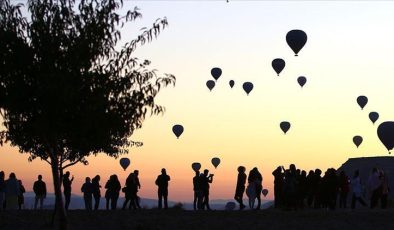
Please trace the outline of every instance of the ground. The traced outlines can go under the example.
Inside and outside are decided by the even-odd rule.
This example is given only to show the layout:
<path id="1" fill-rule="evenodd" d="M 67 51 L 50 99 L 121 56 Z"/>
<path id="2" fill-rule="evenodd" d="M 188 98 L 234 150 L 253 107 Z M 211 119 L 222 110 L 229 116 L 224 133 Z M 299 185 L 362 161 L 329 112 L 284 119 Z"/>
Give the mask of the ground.
<path id="1" fill-rule="evenodd" d="M 393 225 L 394 209 L 382 210 L 338 210 L 334 211 L 318 210 L 288 211 L 273 210 L 253 211 L 205 211 L 197 212 L 171 209 L 169 210 L 113 211 L 106 211 L 88 212 L 81 210 L 73 210 L 68 212 L 69 224 L 69 229 L 92 229 L 96 230 L 105 229 L 115 230 L 116 229 L 155 229 L 159 230 L 164 229 L 186 229 L 190 230 L 197 229 L 201 230 L 210 229 L 224 230 L 237 229 L 289 229 L 293 230 L 344 229 L 356 230 L 371 229 L 375 230 L 384 229 L 394 229 Z M 25 210 L 27 211 L 4 212 L 0 212 L 0 229 L 52 229 L 49 224 L 51 217 L 51 211 L 39 211 Z"/>

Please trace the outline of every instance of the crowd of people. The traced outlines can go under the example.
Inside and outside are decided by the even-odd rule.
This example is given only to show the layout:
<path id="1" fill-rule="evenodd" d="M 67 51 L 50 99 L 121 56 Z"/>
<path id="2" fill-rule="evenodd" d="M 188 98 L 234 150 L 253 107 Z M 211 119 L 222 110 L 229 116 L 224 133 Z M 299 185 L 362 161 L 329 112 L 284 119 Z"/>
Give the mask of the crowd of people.
<path id="1" fill-rule="evenodd" d="M 364 206 L 368 206 L 365 197 L 369 198 L 369 207 L 374 208 L 378 206 L 380 200 L 380 207 L 384 209 L 387 205 L 388 195 L 390 191 L 387 173 L 377 168 L 373 168 L 367 181 L 363 182 L 357 169 L 351 178 L 343 171 L 339 172 L 333 168 L 328 168 L 323 175 L 321 169 L 310 170 L 307 175 L 305 170 L 298 169 L 292 163 L 287 170 L 282 166 L 276 168 L 272 173 L 274 177 L 274 207 L 289 210 L 294 210 L 306 208 L 324 208 L 333 210 L 337 207 L 342 208 L 348 208 L 349 193 L 351 192 L 351 210 L 356 207 L 357 202 Z M 141 209 L 140 200 L 138 192 L 141 188 L 138 169 L 134 171 L 127 176 L 123 189 L 116 174 L 110 176 L 104 187 L 105 191 L 106 210 L 116 210 L 120 192 L 124 192 L 125 198 L 121 209 Z M 243 202 L 244 192 L 249 199 L 249 208 L 259 210 L 261 206 L 261 193 L 265 195 L 263 189 L 263 176 L 256 167 L 249 171 L 249 175 L 246 174 L 246 168 L 239 165 L 234 199 L 239 203 L 239 209 L 243 210 L 246 206 Z M 23 209 L 25 189 L 21 180 L 17 179 L 15 173 L 10 173 L 9 178 L 5 181 L 5 173 L 0 171 L 0 210 L 5 209 L 12 210 Z M 210 185 L 213 181 L 214 174 L 209 174 L 209 170 L 205 169 L 202 173 L 197 169 L 193 178 L 194 199 L 193 204 L 194 210 L 211 210 L 209 203 L 209 195 Z M 96 175 L 93 179 L 86 177 L 81 189 L 86 210 L 99 210 L 101 195 L 100 175 Z M 163 167 L 155 182 L 158 188 L 158 208 L 168 209 L 168 188 L 170 177 Z M 41 175 L 38 175 L 38 179 L 33 183 L 33 189 L 35 196 L 34 209 L 43 208 L 47 192 L 46 185 Z M 65 200 L 65 209 L 68 210 L 71 200 L 72 184 L 75 178 L 67 171 L 62 177 L 63 192 Z M 256 209 L 254 206 L 257 199 Z"/>

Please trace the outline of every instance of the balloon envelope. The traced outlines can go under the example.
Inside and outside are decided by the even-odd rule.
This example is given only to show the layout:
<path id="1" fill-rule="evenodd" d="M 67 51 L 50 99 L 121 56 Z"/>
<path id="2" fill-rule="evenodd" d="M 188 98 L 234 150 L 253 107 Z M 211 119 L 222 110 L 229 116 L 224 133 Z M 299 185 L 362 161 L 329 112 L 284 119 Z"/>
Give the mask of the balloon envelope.
<path id="1" fill-rule="evenodd" d="M 393 149 L 394 145 L 394 121 L 386 121 L 379 125 L 378 130 L 377 128 L 377 133 L 380 140 L 384 145 L 387 149 L 389 151 Z"/>
<path id="2" fill-rule="evenodd" d="M 217 157 L 215 157 L 211 159 L 211 162 L 214 167 L 217 168 L 220 163 L 220 159 Z"/>
<path id="3" fill-rule="evenodd" d="M 218 80 L 218 79 L 221 75 L 222 74 L 222 70 L 220 68 L 216 67 L 215 67 L 211 69 L 211 73 L 212 77 L 216 80 Z"/>
<path id="4" fill-rule="evenodd" d="M 290 129 L 291 125 L 289 122 L 285 121 L 284 121 L 280 123 L 280 127 L 281 129 L 284 133 L 285 135 L 289 129 Z"/>
<path id="5" fill-rule="evenodd" d="M 211 80 L 208 80 L 206 83 L 206 85 L 210 91 L 215 87 L 215 81 Z"/>
<path id="6" fill-rule="evenodd" d="M 230 80 L 229 83 L 229 84 L 232 89 L 235 83 L 234 80 Z"/>
<path id="7" fill-rule="evenodd" d="M 285 61 L 283 59 L 277 58 L 278 59 L 274 59 L 272 62 L 272 66 L 275 71 L 279 77 L 280 72 L 284 69 L 285 65 Z"/>
<path id="8" fill-rule="evenodd" d="M 358 148 L 361 144 L 363 142 L 363 138 L 360 136 L 354 136 L 353 138 L 353 142 L 356 146 Z"/>
<path id="9" fill-rule="evenodd" d="M 372 122 L 373 124 L 378 120 L 379 116 L 380 115 L 376 112 L 370 112 L 369 114 L 369 118 Z"/>
<path id="10" fill-rule="evenodd" d="M 120 160 L 120 164 L 123 169 L 126 170 L 127 168 L 130 164 L 130 160 L 127 158 L 121 158 Z"/>
<path id="11" fill-rule="evenodd" d="M 227 202 L 225 206 L 225 210 L 227 211 L 231 211 L 235 209 L 236 205 L 235 202 Z"/>
<path id="12" fill-rule="evenodd" d="M 297 78 L 297 81 L 302 88 L 305 84 L 306 84 L 307 80 L 306 78 L 307 77 L 301 76 Z"/>
<path id="13" fill-rule="evenodd" d="M 286 36 L 286 41 L 289 46 L 293 51 L 295 54 L 295 56 L 298 56 L 299 51 L 303 48 L 307 41 L 307 35 L 304 31 L 300 30 L 292 30 L 288 32 Z"/>
<path id="14" fill-rule="evenodd" d="M 267 196 L 268 192 L 268 190 L 267 189 L 263 189 L 262 192 L 262 193 L 264 196 L 265 198 Z"/>
<path id="15" fill-rule="evenodd" d="M 245 82 L 244 84 L 243 82 L 243 87 L 244 91 L 248 94 L 247 95 L 252 91 L 254 86 L 253 87 L 253 83 L 249 82 Z"/>
<path id="16" fill-rule="evenodd" d="M 358 97 L 357 98 L 357 102 L 358 104 L 361 108 L 362 110 L 368 102 L 368 98 L 365 96 L 360 96 Z"/>
<path id="17" fill-rule="evenodd" d="M 201 169 L 201 164 L 197 162 L 193 162 L 195 163 L 192 163 L 192 169 L 195 171 L 197 171 Z"/>
<path id="18" fill-rule="evenodd" d="M 175 134 L 178 139 L 182 133 L 183 133 L 184 129 L 182 125 L 176 124 L 178 125 L 174 125 L 172 128 L 173 133 Z"/>

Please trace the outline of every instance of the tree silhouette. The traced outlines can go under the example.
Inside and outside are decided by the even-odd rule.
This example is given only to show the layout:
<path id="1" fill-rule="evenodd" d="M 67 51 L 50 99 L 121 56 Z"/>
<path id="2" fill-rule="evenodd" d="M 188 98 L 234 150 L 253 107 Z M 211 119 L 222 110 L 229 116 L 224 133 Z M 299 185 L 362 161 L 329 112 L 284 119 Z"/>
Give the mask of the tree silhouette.
<path id="1" fill-rule="evenodd" d="M 27 2 L 28 15 L 24 16 L 21 11 L 23 4 L 12 4 L 10 0 L 0 0 L 0 114 L 6 129 L 0 132 L 0 145 L 7 141 L 13 146 L 17 146 L 21 152 L 30 154 L 29 161 L 38 158 L 51 164 L 56 200 L 56 212 L 62 228 L 67 228 L 66 214 L 63 205 L 61 190 L 61 179 L 64 169 L 79 162 L 87 164 L 86 156 L 102 153 L 115 157 L 127 152 L 127 148 L 141 143 L 128 140 L 134 130 L 140 128 L 147 114 L 153 115 L 163 113 L 165 108 L 155 103 L 155 97 L 162 87 L 175 84 L 175 77 L 170 74 L 158 75 L 156 70 L 149 69 L 150 61 L 146 60 L 140 61 L 132 55 L 137 47 L 153 40 L 168 24 L 166 18 L 156 20 L 151 28 L 143 28 L 140 35 L 121 46 L 121 30 L 124 25 L 141 17 L 138 7 L 128 11 L 125 15 L 120 15 L 119 11 L 123 6 L 122 0 L 82 0 L 77 5 L 75 0 L 32 0 Z"/>

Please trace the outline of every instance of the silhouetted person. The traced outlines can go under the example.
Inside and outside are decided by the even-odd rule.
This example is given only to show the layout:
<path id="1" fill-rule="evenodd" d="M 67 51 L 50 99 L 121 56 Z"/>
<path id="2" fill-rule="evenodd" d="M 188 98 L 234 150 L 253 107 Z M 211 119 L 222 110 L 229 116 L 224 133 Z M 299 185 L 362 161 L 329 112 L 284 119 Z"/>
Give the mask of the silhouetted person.
<path id="1" fill-rule="evenodd" d="M 65 209 L 68 210 L 71 198 L 71 190 L 72 190 L 71 186 L 74 179 L 73 175 L 71 179 L 70 178 L 70 172 L 68 171 L 64 174 L 63 179 L 63 186 L 64 190 L 63 191 L 65 199 Z"/>
<path id="2" fill-rule="evenodd" d="M 314 173 L 314 179 L 313 184 L 314 200 L 314 208 L 320 208 L 321 206 L 321 194 L 322 190 L 321 185 L 321 175 L 322 171 L 320 169 L 316 169 Z"/>
<path id="3" fill-rule="evenodd" d="M 19 186 L 18 200 L 18 204 L 19 210 L 23 210 L 21 209 L 24 208 L 24 194 L 26 191 L 23 185 L 21 180 L 18 180 Z"/>
<path id="4" fill-rule="evenodd" d="M 196 172 L 195 170 L 195 175 L 193 178 L 193 189 L 194 193 L 193 208 L 195 210 L 199 209 L 198 210 L 202 209 L 202 202 L 203 194 L 201 186 L 201 183 L 200 174 L 198 170 Z"/>
<path id="5" fill-rule="evenodd" d="M 203 193 L 203 200 L 202 209 L 208 208 L 207 209 L 207 210 L 211 210 L 209 203 L 209 192 L 210 186 L 209 184 L 213 182 L 213 174 L 209 174 L 208 176 L 209 170 L 207 169 L 205 169 L 203 173 L 203 174 L 200 175 L 201 184 L 201 188 Z"/>
<path id="6" fill-rule="evenodd" d="M 307 176 L 307 204 L 309 208 L 311 208 L 314 200 L 315 189 L 314 185 L 315 187 L 314 181 L 315 183 L 315 178 L 314 171 L 312 170 L 310 170 Z"/>
<path id="7" fill-rule="evenodd" d="M 354 209 L 355 209 L 356 201 L 358 201 L 364 206 L 366 206 L 366 204 L 364 200 L 362 198 L 362 186 L 361 181 L 359 176 L 359 172 L 360 171 L 356 170 L 353 177 L 351 181 L 352 193 L 353 191 L 352 197 L 351 208 Z"/>
<path id="8" fill-rule="evenodd" d="M 381 203 L 381 207 L 382 209 L 386 209 L 387 208 L 387 204 L 388 196 L 390 191 L 387 172 L 383 172 L 383 171 L 381 172 L 382 188 Z"/>
<path id="9" fill-rule="evenodd" d="M 347 208 L 347 196 L 350 189 L 349 184 L 350 186 L 350 181 L 348 177 L 344 171 L 341 171 L 339 177 L 339 191 L 340 195 L 339 202 L 339 208 Z"/>
<path id="10" fill-rule="evenodd" d="M 3 210 L 4 205 L 5 201 L 5 173 L 2 171 L 0 171 L 0 211 Z"/>
<path id="11" fill-rule="evenodd" d="M 122 209 L 124 210 L 126 207 L 128 202 L 130 202 L 129 207 L 130 210 L 132 206 L 135 210 L 136 209 L 137 189 L 136 178 L 134 174 L 135 173 L 130 173 L 126 180 L 125 185 L 125 186 L 122 190 L 125 194 L 125 201 L 124 201 Z"/>
<path id="12" fill-rule="evenodd" d="M 283 166 L 280 166 L 272 172 L 272 174 L 274 177 L 274 200 L 275 208 L 276 208 L 280 207 L 283 203 L 283 191 L 284 175 L 282 172 Z"/>
<path id="13" fill-rule="evenodd" d="M 92 185 L 90 177 L 86 177 L 85 179 L 85 183 L 83 184 L 81 188 L 81 192 L 83 193 L 85 208 L 86 210 L 91 211 L 92 209 L 92 198 L 93 192 Z"/>
<path id="14" fill-rule="evenodd" d="M 304 208 L 305 202 L 305 200 L 307 196 L 307 175 L 305 170 L 302 170 L 300 175 L 298 175 L 297 180 L 297 204 L 300 208 Z"/>
<path id="15" fill-rule="evenodd" d="M 243 195 L 245 191 L 245 187 L 247 176 L 245 172 L 245 170 L 246 170 L 244 166 L 239 166 L 238 168 L 238 172 L 236 188 L 234 199 L 238 202 L 240 206 L 240 210 L 242 210 L 246 207 L 243 203 Z"/>
<path id="16" fill-rule="evenodd" d="M 133 196 L 134 196 L 134 202 L 137 208 L 140 209 L 141 209 L 140 204 L 140 199 L 138 195 L 138 192 L 140 188 L 141 190 L 141 186 L 139 178 L 139 172 L 138 170 L 134 170 L 134 179 L 136 187 L 135 188 Z"/>
<path id="17" fill-rule="evenodd" d="M 121 185 L 118 179 L 117 175 L 113 174 L 115 175 L 111 175 L 110 178 L 106 183 L 105 187 L 107 190 L 105 195 L 106 201 L 106 209 L 109 210 L 109 205 L 111 202 L 111 209 L 114 210 L 116 209 L 117 205 L 117 201 L 119 197 L 119 193 L 121 189 Z"/>
<path id="18" fill-rule="evenodd" d="M 43 204 L 44 200 L 46 197 L 47 192 L 46 185 L 44 181 L 42 181 L 42 175 L 38 175 L 38 180 L 34 182 L 33 186 L 33 190 L 35 194 L 35 198 L 34 209 L 38 209 L 37 208 L 38 203 L 40 203 L 40 209 L 44 208 L 43 207 Z"/>
<path id="19" fill-rule="evenodd" d="M 336 202 L 338 191 L 338 178 L 336 174 L 336 170 L 333 168 L 331 168 L 327 170 L 326 181 L 326 186 L 327 192 L 326 203 L 329 209 L 334 210 L 336 206 Z"/>
<path id="20" fill-rule="evenodd" d="M 373 168 L 372 170 L 372 174 L 370 176 L 368 180 L 368 188 L 371 194 L 371 198 L 370 207 L 371 209 L 377 206 L 379 200 L 382 192 L 382 183 L 379 172 L 378 172 L 377 168 Z"/>
<path id="21" fill-rule="evenodd" d="M 15 173 L 10 173 L 9 178 L 9 179 L 5 181 L 5 197 L 6 203 L 5 205 L 7 210 L 17 210 L 18 208 L 18 196 L 20 192 L 20 188 L 18 180 L 17 181 Z"/>
<path id="22" fill-rule="evenodd" d="M 99 182 L 100 182 L 100 177 L 101 176 L 97 175 L 92 179 L 92 189 L 93 197 L 95 202 L 94 206 L 94 210 L 98 210 L 100 202 L 101 195 L 101 191 L 100 190 L 101 186 Z"/>
<path id="23" fill-rule="evenodd" d="M 155 182 L 155 183 L 158 187 L 158 208 L 161 209 L 162 207 L 162 202 L 164 199 L 164 209 L 166 209 L 168 208 L 168 204 L 167 200 L 168 196 L 168 182 L 170 181 L 170 177 L 167 175 L 166 170 L 164 167 L 161 171 L 161 175 L 158 176 Z"/>

